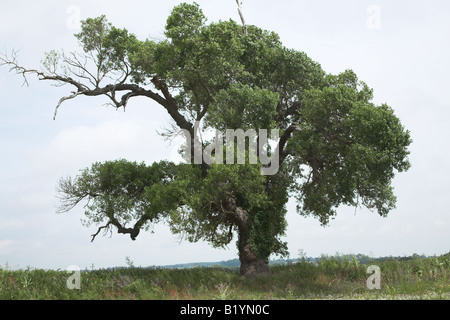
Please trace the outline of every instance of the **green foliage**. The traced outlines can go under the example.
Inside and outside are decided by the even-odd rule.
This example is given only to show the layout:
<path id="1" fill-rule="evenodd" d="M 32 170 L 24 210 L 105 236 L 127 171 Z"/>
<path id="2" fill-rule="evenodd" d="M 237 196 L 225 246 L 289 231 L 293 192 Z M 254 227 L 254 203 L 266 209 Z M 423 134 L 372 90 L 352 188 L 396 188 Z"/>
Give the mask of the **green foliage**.
<path id="1" fill-rule="evenodd" d="M 166 30 L 165 35 L 175 43 L 187 41 L 191 41 L 193 37 L 195 37 L 199 29 L 205 24 L 206 18 L 197 3 L 191 4 L 183 3 L 173 9 L 171 15 L 167 18 Z"/>
<path id="2" fill-rule="evenodd" d="M 133 70 L 129 70 L 128 65 L 135 62 L 142 60 L 142 52 L 147 49 L 146 43 L 139 41 L 134 34 L 130 34 L 126 29 L 121 29 L 117 28 L 108 22 L 104 14 L 96 18 L 89 18 L 81 22 L 81 32 L 75 35 L 83 49 L 85 53 L 87 53 L 90 60 L 95 63 L 99 73 L 103 74 L 103 76 L 97 75 L 95 86 L 98 87 L 101 80 L 109 73 L 117 75 L 121 72 L 129 73 L 136 83 L 143 81 L 142 74 L 140 68 L 133 68 Z M 70 63 L 73 65 L 78 65 L 78 68 L 84 68 L 77 60 Z"/>
<path id="3" fill-rule="evenodd" d="M 362 204 L 371 209 L 376 209 L 380 215 L 384 216 L 395 207 L 395 199 L 391 185 L 396 170 L 401 173 L 409 168 L 407 147 L 411 144 L 410 134 L 404 128 L 389 106 L 385 105 L 376 106 L 371 103 L 372 91 L 364 83 L 360 82 L 352 71 L 347 71 L 337 76 L 328 76 L 326 87 L 308 90 L 304 97 L 304 106 L 300 113 L 300 130 L 294 134 L 296 138 L 289 142 L 289 147 L 296 156 L 291 163 L 295 167 L 307 166 L 311 168 L 307 176 L 302 172 L 296 172 L 299 179 L 303 179 L 304 183 L 300 186 L 301 191 L 298 195 L 300 214 L 317 216 L 323 224 L 328 224 L 329 218 L 335 216 L 335 208 L 342 204 L 354 206 Z"/>
<path id="4" fill-rule="evenodd" d="M 89 18 L 81 22 L 81 27 L 82 31 L 74 36 L 79 40 L 80 44 L 85 52 L 97 51 L 100 52 L 103 48 L 103 43 L 112 25 L 108 23 L 105 15 L 102 15 L 96 18 Z"/>
<path id="5" fill-rule="evenodd" d="M 69 178 L 60 180 L 59 187 L 62 203 L 59 209 L 60 212 L 68 211 L 83 200 L 87 200 L 85 207 L 86 224 L 99 223 L 107 219 L 115 219 L 121 223 L 125 224 L 135 219 L 146 217 L 150 223 L 156 222 L 171 210 L 176 208 L 178 203 L 178 191 L 175 184 L 170 183 L 176 178 L 176 166 L 169 162 L 164 161 L 147 166 L 143 163 L 130 162 L 121 160 L 93 164 L 91 168 L 86 168 L 74 179 Z"/>
<path id="6" fill-rule="evenodd" d="M 285 236 L 284 232 L 287 226 L 287 223 L 284 217 L 285 215 L 285 211 L 278 211 L 270 208 L 264 208 L 251 212 L 251 220 L 250 243 L 251 246 L 260 257 L 269 257 L 272 253 L 281 256 L 288 256 L 287 243 L 281 240 L 281 236 Z"/>
<path id="7" fill-rule="evenodd" d="M 232 84 L 228 90 L 222 90 L 217 93 L 206 117 L 207 124 L 211 127 L 224 131 L 227 129 L 237 129 L 239 128 L 244 130 L 253 129 L 257 131 L 261 129 L 269 130 L 275 127 L 275 121 L 276 109 L 279 99 L 278 94 L 265 89 L 261 89 L 257 87 L 253 88 L 247 85 L 239 84 Z"/>

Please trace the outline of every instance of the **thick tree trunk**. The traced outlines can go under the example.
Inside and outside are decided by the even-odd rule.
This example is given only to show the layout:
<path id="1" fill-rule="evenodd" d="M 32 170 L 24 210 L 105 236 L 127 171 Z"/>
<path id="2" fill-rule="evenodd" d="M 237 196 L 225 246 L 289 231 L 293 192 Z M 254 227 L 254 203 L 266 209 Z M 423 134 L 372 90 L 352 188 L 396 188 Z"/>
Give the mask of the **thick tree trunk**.
<path id="1" fill-rule="evenodd" d="M 237 207 L 234 199 L 228 199 L 225 210 L 229 215 L 230 220 L 238 227 L 239 238 L 238 241 L 239 259 L 241 264 L 240 269 L 240 273 L 246 277 L 265 276 L 270 275 L 269 263 L 268 258 L 260 258 L 252 248 L 249 241 L 250 237 L 250 229 L 251 229 L 249 216 L 247 212 L 241 208 Z"/>
<path id="2" fill-rule="evenodd" d="M 241 275 L 248 277 L 262 276 L 266 276 L 270 275 L 269 263 L 268 259 L 263 259 L 259 257 L 254 253 L 249 244 L 248 241 L 243 241 L 241 233 L 238 245 L 239 253 L 239 257 L 241 265 L 240 266 L 240 271 Z"/>

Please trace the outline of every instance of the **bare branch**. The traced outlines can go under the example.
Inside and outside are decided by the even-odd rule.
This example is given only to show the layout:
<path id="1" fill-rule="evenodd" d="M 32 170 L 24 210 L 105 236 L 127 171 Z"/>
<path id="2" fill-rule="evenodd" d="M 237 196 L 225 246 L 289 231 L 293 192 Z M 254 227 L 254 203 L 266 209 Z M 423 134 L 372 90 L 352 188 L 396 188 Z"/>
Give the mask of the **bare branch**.
<path id="1" fill-rule="evenodd" d="M 239 2 L 239 0 L 236 0 L 236 2 L 238 6 L 238 11 L 243 25 L 244 31 L 244 35 L 247 36 L 248 34 L 247 26 L 243 15 L 242 8 L 242 3 Z"/>
<path id="2" fill-rule="evenodd" d="M 63 102 L 75 98 L 80 95 L 91 96 L 97 96 L 104 95 L 108 97 L 116 108 L 124 107 L 125 108 L 130 98 L 139 96 L 148 97 L 164 107 L 180 129 L 185 129 L 193 134 L 193 124 L 189 122 L 179 110 L 177 103 L 171 94 L 165 80 L 155 76 L 151 81 L 156 88 L 161 92 L 163 96 L 151 90 L 145 89 L 135 84 L 129 84 L 125 83 L 131 73 L 130 68 L 125 61 L 120 71 L 118 72 L 119 76 L 115 78 L 115 83 L 100 87 L 101 82 L 112 70 L 101 70 L 102 66 L 102 62 L 97 60 L 92 56 L 84 56 L 84 62 L 81 57 L 72 52 L 69 57 L 62 52 L 60 55 L 62 58 L 66 68 L 62 74 L 57 73 L 57 57 L 50 61 L 45 66 L 48 72 L 45 72 L 32 69 L 28 69 L 19 65 L 17 61 L 17 51 L 13 51 L 11 57 L 5 54 L 0 56 L 0 65 L 10 66 L 10 70 L 22 75 L 25 83 L 28 87 L 27 74 L 35 74 L 39 80 L 48 80 L 56 82 L 60 86 L 67 84 L 73 85 L 77 90 L 70 95 L 60 99 L 55 109 L 53 119 L 55 119 L 59 108 Z M 91 60 L 97 67 L 97 76 L 88 70 L 88 60 Z M 117 92 L 126 91 L 119 100 L 116 97 Z M 81 82 L 83 80 L 88 80 L 89 84 L 87 85 Z M 75 76 L 76 81 L 70 75 Z"/>
<path id="3" fill-rule="evenodd" d="M 84 188 L 80 188 L 75 181 L 69 177 L 67 178 L 60 178 L 56 189 L 57 197 L 61 200 L 61 204 L 58 206 L 57 213 L 67 213 L 75 207 L 84 200 L 87 200 L 87 203 L 84 207 L 88 206 L 91 200 L 93 200 L 100 195 L 91 190 Z"/>
<path id="4" fill-rule="evenodd" d="M 54 114 L 53 120 L 55 120 L 57 115 L 58 110 L 60 106 L 64 101 L 76 98 L 78 95 L 82 95 L 84 93 L 82 92 L 73 92 L 73 94 L 69 96 L 63 97 L 60 99 L 55 109 Z"/>
<path id="5" fill-rule="evenodd" d="M 70 72 L 80 78 L 82 78 L 88 80 L 90 84 L 94 86 L 94 87 L 98 87 L 99 83 L 99 79 L 98 79 L 90 72 L 89 71 L 87 67 L 88 60 L 89 56 L 85 56 L 79 58 L 84 58 L 84 63 L 81 62 L 74 52 L 69 53 L 72 57 L 73 58 L 67 57 L 63 52 L 63 61 L 69 65 L 79 70 L 81 72 L 76 72 L 75 70 L 71 69 L 70 68 Z"/>
<path id="6" fill-rule="evenodd" d="M 29 73 L 34 73 L 38 75 L 38 76 L 43 74 L 37 70 L 27 69 L 19 65 L 17 61 L 17 55 L 18 51 L 12 51 L 11 56 L 10 58 L 6 53 L 0 55 L 0 66 L 9 66 L 10 68 L 10 72 L 14 71 L 17 75 L 22 75 L 24 80 L 23 85 L 29 86 L 29 84 L 26 75 Z"/>
<path id="7" fill-rule="evenodd" d="M 91 235 L 92 237 L 91 242 L 93 242 L 95 238 L 100 232 L 101 230 L 106 228 L 107 230 L 110 227 L 111 223 L 111 221 L 110 221 L 104 226 L 99 227 L 98 231 L 96 233 Z"/>
<path id="8" fill-rule="evenodd" d="M 129 73 L 129 69 L 126 65 L 119 83 L 114 85 L 107 85 L 102 88 L 98 87 L 104 75 L 98 74 L 100 78 L 96 78 L 92 73 L 88 71 L 87 65 L 88 55 L 83 63 L 73 52 L 70 57 L 62 53 L 63 62 L 70 67 L 66 70 L 78 78 L 87 80 L 95 88 L 90 88 L 78 80 L 75 80 L 67 75 L 61 75 L 57 73 L 56 66 L 52 66 L 52 70 L 47 70 L 47 73 L 33 69 L 28 69 L 18 64 L 17 59 L 17 51 L 13 51 L 11 57 L 6 54 L 0 55 L 0 66 L 5 65 L 10 67 L 10 71 L 14 71 L 15 73 L 23 76 L 24 80 L 24 85 L 29 85 L 27 74 L 35 74 L 39 80 L 46 80 L 55 81 L 59 87 L 66 84 L 72 84 L 77 90 L 70 95 L 61 98 L 56 106 L 53 119 L 55 119 L 59 108 L 63 102 L 75 98 L 80 95 L 93 96 L 106 95 L 113 103 L 116 108 L 125 107 L 131 97 L 138 96 L 145 96 L 150 98 L 166 108 L 168 108 L 167 100 L 156 93 L 142 88 L 137 85 L 124 83 L 128 77 Z M 170 112 L 182 122 L 182 116 L 172 107 Z M 130 91 L 121 97 L 120 102 L 116 98 L 116 92 L 120 91 Z M 163 92 L 166 97 L 171 98 L 167 88 L 165 86 Z M 170 102 L 174 103 L 173 98 Z"/>

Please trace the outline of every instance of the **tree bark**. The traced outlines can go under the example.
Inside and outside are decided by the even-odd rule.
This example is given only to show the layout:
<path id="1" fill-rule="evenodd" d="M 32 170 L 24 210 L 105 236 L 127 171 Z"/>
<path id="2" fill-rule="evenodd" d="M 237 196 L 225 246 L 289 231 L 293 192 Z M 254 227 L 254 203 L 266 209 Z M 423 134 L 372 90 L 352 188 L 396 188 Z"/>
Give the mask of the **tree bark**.
<path id="1" fill-rule="evenodd" d="M 250 232 L 251 228 L 249 214 L 244 210 L 236 205 L 234 198 L 229 198 L 226 202 L 225 206 L 222 205 L 224 212 L 228 214 L 230 220 L 237 226 L 239 239 L 238 240 L 238 247 L 240 264 L 240 273 L 247 277 L 266 276 L 270 275 L 269 263 L 269 259 L 260 257 L 251 246 L 250 241 Z"/>
<path id="2" fill-rule="evenodd" d="M 247 277 L 266 276 L 270 275 L 269 263 L 268 259 L 264 259 L 257 256 L 257 255 L 252 249 L 248 241 L 248 235 L 240 231 L 239 236 L 238 245 L 240 265 L 240 274 Z"/>

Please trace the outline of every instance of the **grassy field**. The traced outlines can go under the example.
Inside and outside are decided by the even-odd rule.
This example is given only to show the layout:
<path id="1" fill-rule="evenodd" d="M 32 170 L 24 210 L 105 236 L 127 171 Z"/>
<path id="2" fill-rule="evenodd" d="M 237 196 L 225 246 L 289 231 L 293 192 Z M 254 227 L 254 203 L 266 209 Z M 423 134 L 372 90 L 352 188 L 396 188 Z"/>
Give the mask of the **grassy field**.
<path id="1" fill-rule="evenodd" d="M 450 253 L 439 257 L 372 260 L 368 263 L 362 264 L 354 257 L 330 256 L 322 257 L 313 263 L 303 260 L 292 264 L 271 267 L 273 276 L 250 279 L 243 278 L 236 270 L 217 267 L 213 268 L 166 269 L 150 268 L 122 268 L 81 271 L 81 289 L 67 289 L 67 279 L 74 273 L 63 270 L 43 270 L 29 268 L 25 270 L 11 270 L 7 267 L 0 268 L 0 300 L 139 300 L 143 299 L 160 300 L 216 300 L 220 299 L 233 300 L 319 299 L 415 299 L 450 300 Z M 370 274 L 366 273 L 368 265 L 377 265 L 381 272 L 381 289 L 368 290 L 366 283 Z"/>

